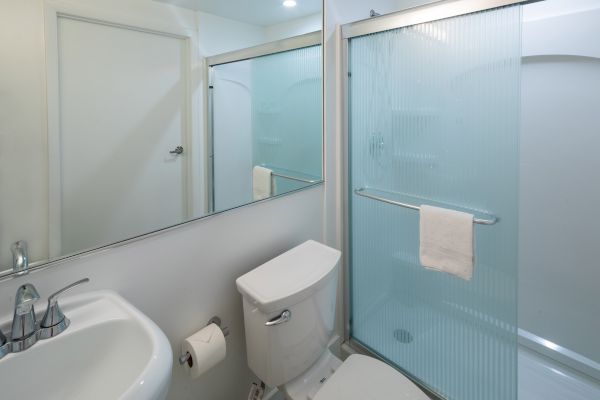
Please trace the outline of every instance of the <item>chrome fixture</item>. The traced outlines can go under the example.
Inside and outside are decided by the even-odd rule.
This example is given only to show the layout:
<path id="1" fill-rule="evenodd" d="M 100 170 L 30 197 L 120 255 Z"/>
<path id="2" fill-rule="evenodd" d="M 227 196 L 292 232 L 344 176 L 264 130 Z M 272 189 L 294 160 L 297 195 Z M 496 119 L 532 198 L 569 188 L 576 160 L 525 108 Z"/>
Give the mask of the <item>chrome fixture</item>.
<path id="1" fill-rule="evenodd" d="M 39 339 L 46 339 L 56 336 L 66 330 L 70 324 L 70 320 L 64 315 L 58 304 L 58 297 L 67 291 L 82 284 L 89 282 L 89 278 L 84 278 L 67 286 L 51 295 L 48 298 L 48 305 L 39 327 Z"/>
<path id="2" fill-rule="evenodd" d="M 282 324 L 291 320 L 291 311 L 287 310 L 284 310 L 280 315 L 272 319 L 265 323 L 266 326 L 274 326 Z"/>
<path id="3" fill-rule="evenodd" d="M 18 288 L 15 298 L 15 306 L 11 332 L 11 352 L 19 352 L 27 349 L 37 342 L 38 337 L 36 336 L 37 328 L 34 304 L 40 297 L 35 287 L 31 284 L 24 284 Z"/>
<path id="4" fill-rule="evenodd" d="M 15 305 L 13 318 L 9 340 L 0 330 L 0 359 L 9 353 L 17 353 L 26 350 L 35 344 L 39 340 L 47 339 L 55 336 L 61 333 L 69 326 L 70 322 L 61 311 L 57 302 L 59 296 L 70 289 L 90 281 L 87 277 L 66 287 L 51 295 L 48 299 L 48 307 L 40 324 L 38 325 L 35 314 L 34 303 L 41 298 L 34 285 L 28 283 L 20 286 L 17 291 L 15 297 Z"/>
<path id="5" fill-rule="evenodd" d="M 181 155 L 183 153 L 184 149 L 182 146 L 178 146 L 173 150 L 168 153 L 175 155 Z"/>
<path id="6" fill-rule="evenodd" d="M 377 12 L 373 9 L 371 9 L 369 14 L 371 18 L 381 16 L 381 14 Z"/>
<path id="7" fill-rule="evenodd" d="M 311 184 L 313 184 L 321 181 L 319 180 L 314 180 L 306 179 L 285 174 L 279 173 L 272 171 L 272 176 L 274 176 L 282 178 L 301 182 Z"/>
<path id="8" fill-rule="evenodd" d="M 220 318 L 221 317 L 215 316 L 210 319 L 206 325 L 207 326 L 214 323 L 216 325 L 220 328 L 223 333 L 223 334 L 226 338 L 229 334 L 229 328 L 227 327 L 223 327 L 221 326 L 222 322 Z M 192 357 L 189 352 L 186 352 L 186 353 L 180 356 L 178 360 L 179 360 L 180 365 L 183 365 L 187 363 L 189 367 L 193 367 L 193 361 Z"/>
<path id="9" fill-rule="evenodd" d="M 372 194 L 367 193 L 368 188 L 360 188 L 353 191 L 357 195 L 371 199 L 389 204 L 398 206 L 414 210 L 420 211 L 420 207 L 416 205 L 396 201 Z M 494 216 L 489 216 L 489 219 L 474 218 L 473 223 L 477 224 L 488 225 L 492 225 L 498 222 L 498 218 Z"/>
<path id="10" fill-rule="evenodd" d="M 28 247 L 26 241 L 21 240 L 16 242 L 11 245 L 13 272 L 15 272 L 19 275 L 23 275 L 28 273 L 29 262 L 28 255 Z"/>
<path id="11" fill-rule="evenodd" d="M 7 339 L 5 335 L 0 331 L 0 359 L 2 358 L 9 353 L 10 353 L 10 343 Z"/>

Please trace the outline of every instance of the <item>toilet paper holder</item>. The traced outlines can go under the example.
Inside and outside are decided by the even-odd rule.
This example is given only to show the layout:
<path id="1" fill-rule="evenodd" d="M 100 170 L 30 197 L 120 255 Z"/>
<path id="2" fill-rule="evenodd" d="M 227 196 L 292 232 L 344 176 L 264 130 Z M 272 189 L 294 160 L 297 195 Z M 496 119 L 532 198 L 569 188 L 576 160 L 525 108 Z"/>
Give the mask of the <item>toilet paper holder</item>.
<path id="1" fill-rule="evenodd" d="M 229 334 L 229 328 L 227 327 L 223 327 L 221 326 L 222 322 L 219 316 L 214 316 L 208 321 L 209 322 L 205 325 L 208 326 L 213 323 L 219 327 L 223 333 L 223 334 L 226 338 Z M 191 368 L 193 364 L 193 362 L 192 358 L 189 352 L 185 353 L 179 357 L 179 361 L 180 365 L 183 365 L 187 363 Z"/>

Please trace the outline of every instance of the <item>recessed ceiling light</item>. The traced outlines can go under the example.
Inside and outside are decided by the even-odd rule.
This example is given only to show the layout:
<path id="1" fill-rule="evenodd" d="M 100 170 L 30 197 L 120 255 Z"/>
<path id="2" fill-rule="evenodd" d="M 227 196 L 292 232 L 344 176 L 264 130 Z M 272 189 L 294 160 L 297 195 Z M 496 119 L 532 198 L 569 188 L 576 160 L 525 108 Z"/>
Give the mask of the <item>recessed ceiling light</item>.
<path id="1" fill-rule="evenodd" d="M 295 7 L 297 4 L 295 0 L 284 0 L 283 2 L 283 6 L 291 8 L 291 7 Z"/>

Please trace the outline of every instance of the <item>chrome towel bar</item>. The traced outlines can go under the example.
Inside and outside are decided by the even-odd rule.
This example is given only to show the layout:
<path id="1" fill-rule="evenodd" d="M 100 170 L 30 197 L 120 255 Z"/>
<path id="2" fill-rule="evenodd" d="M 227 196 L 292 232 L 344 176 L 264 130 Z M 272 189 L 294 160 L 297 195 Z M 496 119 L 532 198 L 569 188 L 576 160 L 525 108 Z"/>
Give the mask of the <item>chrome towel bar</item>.
<path id="1" fill-rule="evenodd" d="M 281 178 L 302 182 L 312 184 L 319 182 L 321 180 L 311 180 L 293 176 L 280 173 L 273 171 L 272 170 L 272 175 L 277 177 L 281 177 Z"/>
<path id="2" fill-rule="evenodd" d="M 367 193 L 365 188 L 354 189 L 355 194 L 363 197 L 390 204 L 414 210 L 420 211 L 420 207 L 412 204 L 404 203 L 375 195 Z M 476 224 L 487 225 L 491 225 L 495 224 L 499 219 L 492 215 L 490 219 L 486 219 L 474 218 L 473 221 Z"/>

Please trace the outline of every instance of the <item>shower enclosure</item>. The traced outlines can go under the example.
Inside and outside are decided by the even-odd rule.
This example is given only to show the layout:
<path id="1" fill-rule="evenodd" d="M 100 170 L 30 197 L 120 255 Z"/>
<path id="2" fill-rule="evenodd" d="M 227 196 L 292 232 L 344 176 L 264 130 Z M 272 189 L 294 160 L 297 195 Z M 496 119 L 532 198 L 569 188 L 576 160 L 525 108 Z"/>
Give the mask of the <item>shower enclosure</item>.
<path id="1" fill-rule="evenodd" d="M 521 7 L 514 1 L 462 1 L 424 7 L 343 26 L 343 36 L 347 71 L 348 193 L 349 302 L 347 340 L 384 358 L 442 398 L 457 400 L 506 400 L 517 399 L 517 288 L 518 190 L 521 48 Z M 432 205 L 471 213 L 474 217 L 475 266 L 471 281 L 421 267 L 419 259 L 419 206 Z"/>
<path id="2" fill-rule="evenodd" d="M 208 201 L 214 211 L 223 210 L 253 201 L 252 170 L 256 165 L 272 170 L 273 195 L 289 192 L 320 181 L 322 174 L 322 61 L 321 31 L 319 31 L 209 58 L 210 99 L 209 122 L 211 159 L 209 177 L 211 190 Z"/>

